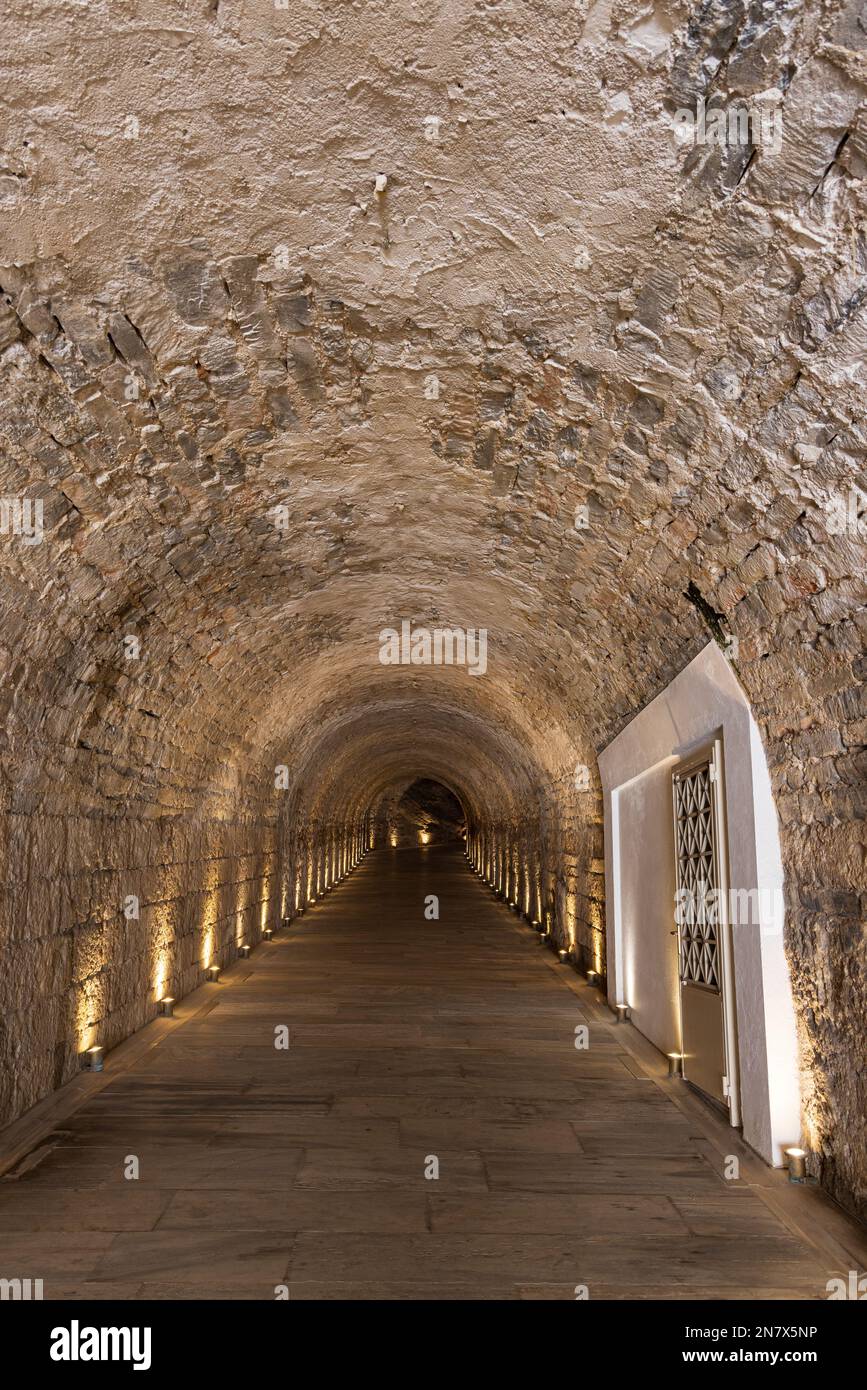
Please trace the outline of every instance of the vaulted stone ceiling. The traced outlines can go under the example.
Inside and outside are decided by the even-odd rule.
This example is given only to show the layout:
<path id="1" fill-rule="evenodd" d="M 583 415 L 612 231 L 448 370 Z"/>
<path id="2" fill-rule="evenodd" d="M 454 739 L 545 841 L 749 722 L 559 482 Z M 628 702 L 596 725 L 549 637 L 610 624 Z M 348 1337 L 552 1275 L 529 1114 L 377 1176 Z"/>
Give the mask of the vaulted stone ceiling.
<path id="1" fill-rule="evenodd" d="M 274 766 L 292 769 L 282 821 L 356 819 L 391 788 L 425 776 L 451 785 L 475 818 L 527 826 L 554 878 L 599 904 L 598 802 L 572 794 L 572 774 L 713 635 L 737 637 L 736 664 L 764 735 L 782 823 L 789 891 L 789 939 L 818 1146 L 827 1141 L 828 1183 L 852 1194 L 856 1141 L 826 1139 L 867 1109 L 838 1052 L 854 1045 L 863 884 L 863 530 L 829 526 L 829 506 L 865 481 L 867 34 L 864 5 L 771 3 L 378 3 L 37 3 L 5 17 L 2 50 L 8 108 L 2 170 L 2 493 L 44 498 L 46 544 L 2 546 L 8 740 L 4 769 L 11 875 L 45 883 L 66 872 L 63 921 L 95 923 L 102 946 L 70 969 L 75 990 L 105 971 L 106 935 L 122 884 L 81 887 L 94 854 L 113 868 L 210 858 L 204 823 L 274 826 Z M 401 621 L 488 629 L 488 672 L 380 665 L 379 631 Z M 683 147 L 672 117 L 699 100 L 760 101 L 783 113 L 782 147 Z M 137 1005 L 107 1001 L 120 1033 L 142 1017 Z M 236 853 L 277 853 L 271 830 Z M 205 839 L 166 853 L 188 823 Z M 65 1053 L 27 1086 L 31 1100 Z M 44 885 L 29 904 L 57 911 Z M 141 641 L 140 661 L 125 660 L 129 635 Z M 109 818 L 114 853 L 93 826 Z"/>

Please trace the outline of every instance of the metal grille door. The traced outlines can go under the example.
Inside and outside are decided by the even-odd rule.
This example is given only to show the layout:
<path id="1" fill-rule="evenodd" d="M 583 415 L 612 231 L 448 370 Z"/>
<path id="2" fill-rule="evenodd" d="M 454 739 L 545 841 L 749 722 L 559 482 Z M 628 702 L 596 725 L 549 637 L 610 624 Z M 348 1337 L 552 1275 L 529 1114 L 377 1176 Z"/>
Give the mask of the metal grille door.
<path id="1" fill-rule="evenodd" d="M 733 981 L 726 906 L 725 831 L 721 743 L 718 739 L 706 753 L 675 769 L 672 782 L 675 841 L 677 901 L 675 917 L 679 946 L 680 996 L 684 1077 L 717 1104 L 728 1109 L 732 1124 L 739 1123 L 739 1108 Z"/>
<path id="2" fill-rule="evenodd" d="M 719 991 L 721 987 L 718 934 L 718 871 L 715 841 L 715 818 L 711 777 L 711 766 L 709 762 L 674 780 L 678 866 L 681 982 Z"/>

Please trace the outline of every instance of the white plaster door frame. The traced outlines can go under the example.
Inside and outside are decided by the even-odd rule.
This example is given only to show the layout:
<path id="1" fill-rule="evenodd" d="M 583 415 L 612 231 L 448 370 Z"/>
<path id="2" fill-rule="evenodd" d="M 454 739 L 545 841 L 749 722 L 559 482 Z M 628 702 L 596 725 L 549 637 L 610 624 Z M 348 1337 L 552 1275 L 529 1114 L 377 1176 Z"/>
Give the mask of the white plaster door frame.
<path id="1" fill-rule="evenodd" d="M 606 874 L 606 918 L 613 935 L 613 950 L 609 950 L 608 965 L 608 999 L 613 1008 L 616 1004 L 632 1005 L 625 961 L 625 947 L 627 928 L 624 923 L 623 854 L 622 834 L 624 819 L 621 806 L 625 797 L 628 811 L 628 796 L 642 780 L 643 772 L 613 787 L 603 786 L 603 828 Z M 677 762 L 675 756 L 666 756 L 650 770 L 669 775 Z M 676 1002 L 679 1011 L 679 997 Z"/>
<path id="2" fill-rule="evenodd" d="M 611 911 L 613 931 L 613 952 L 609 949 L 607 953 L 610 962 L 613 966 L 613 977 L 609 982 L 608 995 L 611 1002 L 612 992 L 614 1003 L 624 1002 L 624 963 L 622 910 L 619 787 L 604 791 L 604 798 L 610 803 L 603 811 L 603 834 L 605 839 L 606 857 L 610 864 L 610 884 L 606 892 L 606 911 Z"/>
<path id="3" fill-rule="evenodd" d="M 783 868 L 777 814 L 761 735 L 737 676 L 715 642 L 711 642 L 598 753 L 604 798 L 606 908 L 609 954 L 609 1003 L 630 1002 L 636 960 L 645 971 L 665 929 L 662 913 L 672 919 L 674 860 L 670 859 L 671 896 L 663 872 L 655 881 L 652 856 L 645 861 L 646 885 L 629 881 L 630 840 L 640 825 L 640 802 L 635 789 L 670 779 L 672 765 L 693 755 L 723 732 L 727 835 L 720 838 L 727 854 L 727 900 L 735 979 L 740 1117 L 744 1140 L 767 1162 L 781 1167 L 785 1148 L 802 1139 L 799 1052 L 788 959 L 784 944 Z M 663 1054 L 679 1048 L 678 1017 L 664 1009 L 664 992 L 649 1000 L 645 990 L 635 1024 Z M 669 784 L 663 794 L 643 797 L 653 816 L 663 814 L 672 826 Z M 677 958 L 672 952 L 670 989 L 676 989 Z"/>

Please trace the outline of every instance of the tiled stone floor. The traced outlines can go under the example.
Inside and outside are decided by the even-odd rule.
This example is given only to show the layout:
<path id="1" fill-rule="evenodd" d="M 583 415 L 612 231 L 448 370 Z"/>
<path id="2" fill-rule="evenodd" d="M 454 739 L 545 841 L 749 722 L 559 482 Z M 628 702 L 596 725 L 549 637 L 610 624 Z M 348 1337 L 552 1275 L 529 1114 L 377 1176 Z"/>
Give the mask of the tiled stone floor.
<path id="1" fill-rule="evenodd" d="M 823 1298 L 827 1279 L 851 1268 L 861 1235 L 820 1193 L 790 1187 L 750 1155 L 733 1134 L 677 1081 L 664 1080 L 658 1058 L 629 1025 L 615 1025 L 597 994 L 551 956 L 471 874 L 459 852 L 434 850 L 372 852 L 353 875 L 297 923 L 180 1005 L 175 1020 L 158 1020 L 107 1061 L 103 1078 L 80 1077 L 32 1150 L 0 1179 L 0 1276 L 42 1277 L 46 1298 L 272 1298 L 283 1283 L 293 1298 L 574 1298 L 576 1285 L 586 1285 L 591 1298 Z M 726 1150 L 744 1157 L 739 1183 L 721 1177 Z M 425 894 L 440 895 L 440 921 L 424 919 Z M 590 1049 L 575 1050 L 574 1028 L 589 1023 Z M 290 1028 L 290 1049 L 275 1050 L 274 1029 Z M 123 1178 L 128 1155 L 140 1159 L 139 1180 Z M 439 1161 L 439 1179 L 425 1179 L 431 1155 Z"/>

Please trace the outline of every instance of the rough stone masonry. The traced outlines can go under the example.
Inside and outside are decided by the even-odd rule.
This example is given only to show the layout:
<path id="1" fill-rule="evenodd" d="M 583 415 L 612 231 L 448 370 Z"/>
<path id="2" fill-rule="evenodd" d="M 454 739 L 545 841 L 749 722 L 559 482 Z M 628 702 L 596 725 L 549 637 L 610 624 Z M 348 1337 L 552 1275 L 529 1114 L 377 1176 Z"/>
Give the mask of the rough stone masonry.
<path id="1" fill-rule="evenodd" d="M 11 1120 L 72 1075 L 88 1038 L 110 1047 L 153 1016 L 160 990 L 192 990 L 211 956 L 225 958 L 311 894 L 322 868 L 364 841 L 379 813 L 419 777 L 442 781 L 459 795 L 471 829 L 534 883 L 561 936 L 570 922 L 581 950 L 602 952 L 602 844 L 595 753 L 714 635 L 727 644 L 762 731 L 775 789 L 787 876 L 787 945 L 799 1019 L 809 1147 L 824 1186 L 852 1209 L 867 1205 L 864 582 L 867 17 L 864 1 L 494 0 L 351 0 L 280 7 L 265 0 L 186 0 L 181 4 L 12 0 L 3 17 L 0 61 L 7 104 L 0 175 L 1 496 L 43 501 L 43 541 L 28 545 L 10 524 L 0 538 L 3 744 L 0 748 L 0 1123 Z M 488 630 L 488 671 L 380 665 L 376 634 L 401 622 Z M 770 101 L 783 118 L 781 146 L 682 143 L 674 118 L 707 107 Z"/>

